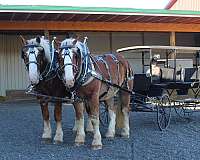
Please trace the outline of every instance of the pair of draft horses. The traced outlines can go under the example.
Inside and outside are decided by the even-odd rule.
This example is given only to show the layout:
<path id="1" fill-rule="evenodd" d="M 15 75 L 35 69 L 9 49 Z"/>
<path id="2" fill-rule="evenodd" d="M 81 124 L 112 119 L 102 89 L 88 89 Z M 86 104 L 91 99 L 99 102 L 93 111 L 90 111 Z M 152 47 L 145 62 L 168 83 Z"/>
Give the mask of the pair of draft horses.
<path id="1" fill-rule="evenodd" d="M 44 37 L 37 37 L 26 41 L 22 36 L 20 36 L 24 46 L 22 49 L 22 58 L 26 66 L 31 85 L 38 92 L 45 95 L 64 98 L 65 97 L 70 97 L 72 92 L 76 99 L 73 104 L 74 106 L 76 118 L 75 119 L 75 125 L 73 129 L 76 133 L 75 144 L 78 146 L 84 144 L 85 139 L 84 120 L 84 112 L 88 112 L 88 121 L 86 131 L 91 131 L 93 134 L 92 149 L 102 149 L 102 142 L 99 127 L 99 102 L 103 101 L 108 111 L 110 120 L 107 132 L 105 137 L 114 138 L 116 127 L 120 128 L 120 133 L 122 137 L 129 137 L 129 109 L 130 95 L 126 92 L 120 90 L 100 80 L 96 77 L 106 80 L 113 84 L 132 90 L 133 86 L 133 80 L 130 78 L 133 74 L 130 66 L 121 54 L 106 54 L 99 56 L 92 56 L 89 51 L 85 42 L 81 42 L 77 37 L 69 36 L 61 42 L 56 41 L 57 47 L 57 51 L 54 52 L 50 46 L 48 40 L 44 39 Z M 44 125 L 42 139 L 47 140 L 51 140 L 52 134 L 49 116 L 48 101 L 43 100 L 44 98 L 40 96 L 37 96 L 41 106 Z M 56 133 L 53 139 L 55 143 L 59 143 L 63 142 L 63 133 L 61 121 L 62 117 L 62 101 L 55 101 L 54 115 L 56 123 Z M 48 73 L 52 65 L 52 52 L 57 58 L 57 63 L 58 67 L 56 72 L 54 78 L 48 78 Z M 118 92 L 119 98 L 117 103 L 114 102 L 114 97 Z"/>

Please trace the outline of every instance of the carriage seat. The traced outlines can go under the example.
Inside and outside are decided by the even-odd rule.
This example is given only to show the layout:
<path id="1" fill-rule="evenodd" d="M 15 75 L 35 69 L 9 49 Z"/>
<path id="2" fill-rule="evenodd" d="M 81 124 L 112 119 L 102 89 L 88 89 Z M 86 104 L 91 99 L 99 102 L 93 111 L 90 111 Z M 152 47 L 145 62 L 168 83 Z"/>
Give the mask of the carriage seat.
<path id="1" fill-rule="evenodd" d="M 151 79 L 149 76 L 148 78 L 146 74 L 135 74 L 134 77 L 134 91 L 148 91 L 150 87 L 151 83 Z"/>
<path id="2" fill-rule="evenodd" d="M 174 69 L 170 68 L 161 68 L 161 82 L 169 82 L 174 81 L 175 77 L 174 79 Z"/>
<path id="3" fill-rule="evenodd" d="M 183 68 L 183 81 L 186 82 L 192 82 L 200 80 L 200 68 Z"/>
<path id="4" fill-rule="evenodd" d="M 200 69 L 198 68 L 181 68 L 175 72 L 177 73 L 175 75 L 174 70 L 173 68 L 161 68 L 161 82 L 176 82 L 174 81 L 183 82 L 193 82 L 197 80 L 200 80 Z"/>

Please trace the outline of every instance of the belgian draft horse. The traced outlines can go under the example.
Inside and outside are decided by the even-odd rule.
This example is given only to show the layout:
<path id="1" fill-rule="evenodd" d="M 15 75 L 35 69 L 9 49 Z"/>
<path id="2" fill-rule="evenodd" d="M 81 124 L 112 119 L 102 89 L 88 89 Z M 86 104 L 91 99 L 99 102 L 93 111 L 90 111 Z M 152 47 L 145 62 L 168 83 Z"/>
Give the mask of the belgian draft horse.
<path id="1" fill-rule="evenodd" d="M 84 105 L 87 112 L 90 120 L 93 127 L 93 134 L 92 149 L 101 149 L 102 147 L 101 136 L 99 128 L 99 101 L 103 101 L 108 110 L 110 120 L 107 132 L 105 137 L 113 138 L 115 135 L 115 130 L 116 126 L 121 128 L 121 136 L 129 138 L 129 109 L 130 95 L 126 92 L 120 90 L 98 79 L 103 79 L 108 81 L 112 83 L 128 89 L 132 90 L 133 86 L 133 73 L 129 64 L 122 55 L 118 54 L 106 54 L 99 56 L 94 57 L 90 55 L 86 43 L 82 43 L 75 38 L 70 37 L 62 41 L 59 53 L 59 60 L 60 68 L 62 68 L 64 81 L 67 88 L 71 89 L 76 96 L 79 100 L 74 103 L 75 110 L 76 114 L 76 125 L 77 129 L 75 141 L 75 144 L 78 145 L 84 144 L 85 139 L 84 122 Z M 114 101 L 114 97 L 118 91 L 119 95 L 119 102 L 117 106 Z"/>
<path id="2" fill-rule="evenodd" d="M 30 82 L 33 87 L 34 85 L 34 91 L 36 91 L 40 93 L 40 94 L 57 97 L 70 97 L 70 93 L 67 91 L 65 86 L 63 82 L 59 79 L 58 75 L 54 72 L 54 77 L 48 77 L 48 73 L 51 65 L 52 60 L 51 57 L 49 41 L 41 37 L 33 38 L 35 39 L 26 40 L 21 36 L 20 36 L 24 46 L 22 49 L 22 59 L 23 59 L 27 69 Z M 38 96 L 37 97 L 38 101 L 39 100 L 41 108 L 43 119 L 43 130 L 42 139 L 46 141 L 50 141 L 52 137 L 52 132 L 50 123 L 50 119 L 48 107 L 48 104 L 50 100 L 46 99 L 44 101 L 44 97 Z M 55 103 L 54 112 L 54 116 L 56 123 L 56 133 L 54 137 L 54 143 L 59 143 L 63 142 L 63 133 L 61 121 L 62 117 L 62 102 L 60 101 L 56 101 Z"/>

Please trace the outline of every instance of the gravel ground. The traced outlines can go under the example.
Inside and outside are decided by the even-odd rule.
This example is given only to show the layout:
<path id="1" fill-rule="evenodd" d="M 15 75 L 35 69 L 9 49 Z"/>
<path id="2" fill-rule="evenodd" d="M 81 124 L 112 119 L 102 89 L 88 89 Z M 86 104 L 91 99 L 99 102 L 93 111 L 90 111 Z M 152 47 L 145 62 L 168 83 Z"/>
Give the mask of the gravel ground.
<path id="1" fill-rule="evenodd" d="M 104 159 L 122 160 L 120 159 L 148 160 L 172 160 L 177 159 L 184 160 L 200 159 L 200 113 L 195 113 L 189 120 L 181 119 L 174 112 L 171 119 L 171 123 L 168 130 L 163 132 L 159 131 L 156 122 L 156 113 L 131 113 L 130 115 L 131 135 L 129 139 L 124 139 L 117 136 L 114 140 L 110 140 L 103 138 L 103 149 L 96 151 L 91 150 L 90 146 L 92 139 L 92 135 L 88 134 L 86 138 L 86 142 L 84 146 L 78 147 L 74 146 L 74 135 L 72 131 L 74 115 L 73 108 L 70 106 L 64 106 L 63 111 L 63 121 L 64 143 L 60 145 L 48 144 L 41 143 L 42 125 L 42 118 L 39 105 L 37 103 L 25 102 L 0 103 L 0 160 L 32 160 L 36 159 L 51 160 L 72 159 L 77 160 Z M 55 123 L 53 119 L 53 115 L 51 113 L 52 128 L 55 133 Z M 106 130 L 104 127 L 101 127 L 101 132 L 103 136 Z M 50 110 L 53 114 L 53 108 L 51 105 Z"/>

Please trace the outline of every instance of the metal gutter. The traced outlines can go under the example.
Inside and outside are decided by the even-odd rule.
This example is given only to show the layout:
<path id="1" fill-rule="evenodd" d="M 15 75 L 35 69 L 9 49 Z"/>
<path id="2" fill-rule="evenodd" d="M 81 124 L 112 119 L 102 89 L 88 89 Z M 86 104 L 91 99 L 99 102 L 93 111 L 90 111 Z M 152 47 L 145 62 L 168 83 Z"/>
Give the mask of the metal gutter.
<path id="1" fill-rule="evenodd" d="M 27 5 L 0 5 L 0 12 L 16 12 L 35 13 L 66 13 L 93 14 L 106 14 L 125 15 L 153 15 L 157 16 L 155 15 L 173 16 L 187 16 L 196 17 L 200 16 L 200 12 L 198 11 L 189 11 L 175 10 L 155 9 L 144 9 L 124 8 L 119 8 L 99 7 L 85 7 L 65 6 L 53 6 Z"/>

